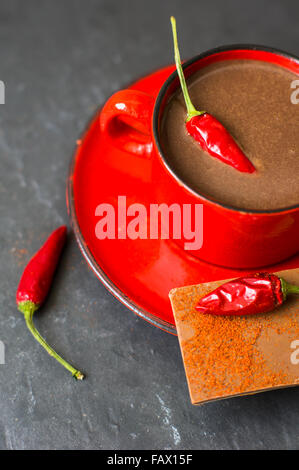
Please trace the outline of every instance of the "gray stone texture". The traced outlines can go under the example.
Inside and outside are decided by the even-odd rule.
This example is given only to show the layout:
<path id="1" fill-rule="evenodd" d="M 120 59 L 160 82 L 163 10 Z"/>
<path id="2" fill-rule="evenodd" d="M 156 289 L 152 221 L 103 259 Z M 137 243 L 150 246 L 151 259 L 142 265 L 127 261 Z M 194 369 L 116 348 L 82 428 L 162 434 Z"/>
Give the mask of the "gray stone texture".
<path id="1" fill-rule="evenodd" d="M 218 402 L 199 407 L 191 406 L 177 338 L 161 331 L 135 316 L 109 294 L 88 268 L 80 253 L 74 238 L 71 234 L 55 280 L 55 285 L 44 308 L 36 316 L 36 323 L 41 332 L 56 349 L 87 373 L 87 381 L 75 383 L 65 370 L 49 357 L 32 338 L 15 306 L 15 291 L 24 266 L 52 229 L 68 220 L 65 201 L 65 185 L 69 162 L 75 142 L 92 114 L 113 92 L 160 66 L 172 62 L 172 47 L 169 17 L 173 13 L 178 19 L 182 56 L 188 57 L 221 44 L 248 42 L 278 47 L 299 55 L 299 1 L 257 0 L 196 0 L 1 0 L 0 5 L 0 78 L 6 85 L 6 105 L 0 105 L 0 284 L 0 338 L 6 347 L 6 365 L 0 365 L 0 449 L 299 449 L 299 389 L 292 389 Z"/>

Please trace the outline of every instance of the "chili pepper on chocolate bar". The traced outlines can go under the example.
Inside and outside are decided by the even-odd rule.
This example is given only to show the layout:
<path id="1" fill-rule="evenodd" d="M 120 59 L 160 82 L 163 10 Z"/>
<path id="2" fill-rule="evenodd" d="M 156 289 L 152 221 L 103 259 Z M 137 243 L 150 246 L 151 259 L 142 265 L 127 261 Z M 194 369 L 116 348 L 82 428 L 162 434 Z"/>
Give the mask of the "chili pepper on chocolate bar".
<path id="1" fill-rule="evenodd" d="M 178 46 L 175 17 L 171 17 L 175 55 L 175 60 L 178 74 L 180 81 L 183 94 L 187 108 L 187 114 L 186 127 L 188 134 L 192 136 L 200 145 L 204 151 L 208 152 L 211 156 L 215 157 L 224 163 L 229 165 L 241 172 L 252 173 L 256 171 L 252 163 L 246 156 L 226 129 L 214 116 L 204 111 L 200 111 L 196 110 L 191 101 L 181 63 Z"/>
<path id="2" fill-rule="evenodd" d="M 268 312 L 283 304 L 288 294 L 299 294 L 299 287 L 288 283 L 283 279 L 274 274 L 264 273 L 257 273 L 248 276 L 239 278 L 225 283 L 216 289 L 200 299 L 195 308 L 201 313 L 219 315 L 249 315 Z"/>
<path id="3" fill-rule="evenodd" d="M 24 315 L 27 326 L 30 331 L 35 338 L 46 350 L 53 357 L 64 366 L 67 370 L 71 372 L 74 378 L 80 380 L 84 378 L 83 374 L 68 363 L 55 352 L 40 335 L 33 323 L 33 316 L 35 312 L 43 303 L 50 289 L 55 271 L 64 245 L 66 240 L 67 230 L 66 226 L 61 226 L 52 233 L 45 243 L 29 262 L 24 271 L 17 290 L 16 301 L 18 308 Z"/>

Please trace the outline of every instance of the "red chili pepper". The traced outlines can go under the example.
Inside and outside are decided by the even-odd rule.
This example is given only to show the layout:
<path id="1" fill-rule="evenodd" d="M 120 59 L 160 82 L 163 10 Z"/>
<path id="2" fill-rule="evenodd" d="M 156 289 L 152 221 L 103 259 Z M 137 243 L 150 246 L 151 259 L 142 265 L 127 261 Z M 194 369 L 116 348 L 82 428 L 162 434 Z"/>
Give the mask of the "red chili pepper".
<path id="1" fill-rule="evenodd" d="M 223 162 L 242 172 L 251 173 L 255 172 L 255 168 L 238 146 L 230 134 L 220 122 L 209 113 L 202 113 L 204 114 L 194 116 L 186 122 L 186 127 L 188 132 L 195 140 L 199 142 L 203 150 L 207 151 L 212 156 L 217 158 Z"/>
<path id="2" fill-rule="evenodd" d="M 45 243 L 29 262 L 24 271 L 19 284 L 16 295 L 16 301 L 18 308 L 24 315 L 27 326 L 38 342 L 46 349 L 48 353 L 59 361 L 66 369 L 70 371 L 75 378 L 81 380 L 85 377 L 83 374 L 68 363 L 53 350 L 40 335 L 34 326 L 33 321 L 33 316 L 35 312 L 43 303 L 50 289 L 55 271 L 63 248 L 66 240 L 67 230 L 67 226 L 61 226 L 52 233 Z"/>
<path id="3" fill-rule="evenodd" d="M 174 45 L 176 66 L 182 89 L 183 94 L 187 108 L 187 114 L 186 127 L 187 131 L 201 146 L 203 150 L 207 152 L 212 156 L 217 158 L 224 163 L 229 165 L 241 172 L 252 173 L 256 171 L 254 166 L 246 156 L 226 129 L 214 116 L 204 111 L 197 111 L 193 105 L 190 98 L 184 74 L 182 68 L 178 46 L 175 17 L 171 17 Z"/>
<path id="4" fill-rule="evenodd" d="M 268 312 L 273 310 L 284 302 L 288 294 L 299 294 L 299 287 L 289 284 L 283 279 L 273 274 L 265 273 L 257 273 L 246 277 L 242 277 L 225 283 L 201 299 L 195 307 L 199 312 L 217 315 L 249 315 Z"/>

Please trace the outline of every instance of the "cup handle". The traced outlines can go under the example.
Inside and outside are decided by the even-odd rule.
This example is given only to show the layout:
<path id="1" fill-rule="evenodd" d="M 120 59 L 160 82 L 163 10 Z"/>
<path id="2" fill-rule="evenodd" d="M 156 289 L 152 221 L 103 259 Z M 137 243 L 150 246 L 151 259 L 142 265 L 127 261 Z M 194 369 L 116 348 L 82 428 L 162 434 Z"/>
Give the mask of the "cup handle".
<path id="1" fill-rule="evenodd" d="M 100 116 L 100 121 L 101 131 L 110 137 L 113 144 L 121 150 L 137 155 L 148 157 L 152 154 L 153 144 L 151 133 L 151 123 L 153 110 L 155 101 L 153 97 L 147 93 L 131 89 L 126 89 L 117 92 L 111 96 L 102 109 Z"/>

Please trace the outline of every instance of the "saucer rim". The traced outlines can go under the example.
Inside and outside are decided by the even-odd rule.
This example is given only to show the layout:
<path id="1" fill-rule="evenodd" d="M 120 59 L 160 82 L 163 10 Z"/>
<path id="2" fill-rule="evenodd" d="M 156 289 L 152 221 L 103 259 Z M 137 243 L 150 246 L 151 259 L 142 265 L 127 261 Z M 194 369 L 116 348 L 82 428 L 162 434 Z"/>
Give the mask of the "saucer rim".
<path id="1" fill-rule="evenodd" d="M 89 267 L 106 288 L 111 293 L 124 305 L 136 314 L 151 324 L 168 333 L 177 336 L 176 326 L 156 316 L 138 305 L 119 289 L 104 271 L 97 262 L 89 249 L 81 231 L 76 212 L 75 203 L 73 182 L 77 159 L 80 152 L 81 144 L 76 146 L 73 151 L 69 165 L 66 187 L 66 201 L 67 209 L 73 231 L 81 252 Z M 82 142 L 86 136 L 88 131 L 92 128 L 99 116 L 102 106 L 100 106 L 92 117 L 87 123 L 78 140 Z"/>

